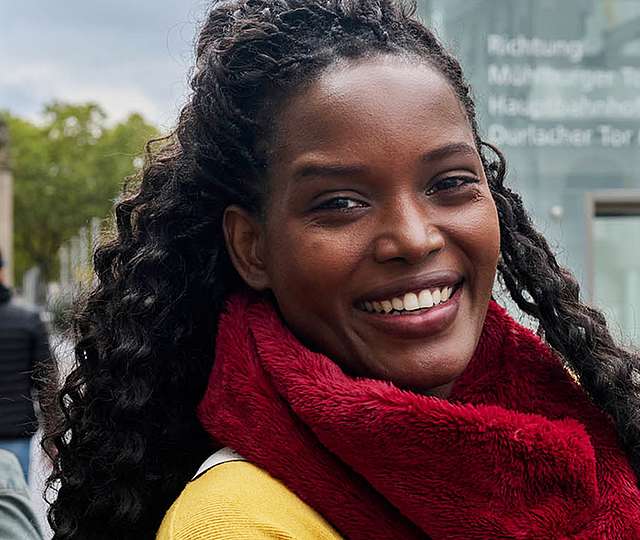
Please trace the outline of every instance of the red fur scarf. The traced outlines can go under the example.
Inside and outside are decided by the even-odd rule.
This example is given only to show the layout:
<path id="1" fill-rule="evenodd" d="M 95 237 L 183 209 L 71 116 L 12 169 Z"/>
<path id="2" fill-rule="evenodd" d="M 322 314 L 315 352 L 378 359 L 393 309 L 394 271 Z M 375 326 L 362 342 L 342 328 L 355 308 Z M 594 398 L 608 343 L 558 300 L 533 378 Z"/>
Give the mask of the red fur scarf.
<path id="1" fill-rule="evenodd" d="M 220 321 L 215 362 L 206 394 L 199 408 L 199 419 L 212 437 L 271 474 L 322 515 L 347 539 L 435 539 L 640 539 L 640 501 L 636 478 L 618 444 L 612 424 L 584 395 L 546 345 L 536 335 L 516 323 L 501 307 L 491 302 L 477 352 L 448 400 L 416 394 L 382 381 L 348 376 L 329 358 L 307 349 L 289 332 L 270 303 L 235 296 Z"/>

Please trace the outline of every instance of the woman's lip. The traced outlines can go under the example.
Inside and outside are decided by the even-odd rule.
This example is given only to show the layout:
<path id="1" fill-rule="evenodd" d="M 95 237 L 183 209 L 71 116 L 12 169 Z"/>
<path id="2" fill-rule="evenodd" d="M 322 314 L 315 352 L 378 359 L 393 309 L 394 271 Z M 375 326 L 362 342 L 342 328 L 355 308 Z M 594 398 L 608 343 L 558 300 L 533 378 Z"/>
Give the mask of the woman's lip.
<path id="1" fill-rule="evenodd" d="M 453 323 L 459 310 L 461 297 L 465 286 L 460 286 L 449 300 L 432 308 L 419 312 L 408 312 L 404 314 L 387 314 L 373 313 L 356 309 L 359 317 L 368 324 L 380 331 L 399 338 L 420 339 L 441 332 Z"/>
<path id="2" fill-rule="evenodd" d="M 450 270 L 440 270 L 417 276 L 388 283 L 378 287 L 372 287 L 372 292 L 360 296 L 356 299 L 355 304 L 361 303 L 365 301 L 376 301 L 389 300 L 394 297 L 400 297 L 409 292 L 418 292 L 425 289 L 441 288 L 447 286 L 456 286 L 463 282 L 464 276 L 458 272 Z"/>

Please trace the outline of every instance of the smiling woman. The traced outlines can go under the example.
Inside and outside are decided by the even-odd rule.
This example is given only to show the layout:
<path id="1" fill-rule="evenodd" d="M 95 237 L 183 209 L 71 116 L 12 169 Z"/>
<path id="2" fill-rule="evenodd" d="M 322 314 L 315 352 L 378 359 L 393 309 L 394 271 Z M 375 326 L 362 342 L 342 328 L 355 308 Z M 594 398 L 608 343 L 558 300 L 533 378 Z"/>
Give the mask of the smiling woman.
<path id="1" fill-rule="evenodd" d="M 613 344 L 602 315 L 581 303 L 575 279 L 558 265 L 544 238 L 534 230 L 519 197 L 506 186 L 502 153 L 480 139 L 473 103 L 459 65 L 405 6 L 390 0 L 230 0 L 214 4 L 199 37 L 193 91 L 174 134 L 145 167 L 139 188 L 116 206 L 118 236 L 95 253 L 98 282 L 75 321 L 77 366 L 58 393 L 64 419 L 46 436 L 57 448 L 51 480 L 60 484 L 50 515 L 56 538 L 136 538 L 156 536 L 160 539 L 212 538 L 379 539 L 593 538 L 624 539 L 640 537 L 639 357 Z M 520 326 L 491 297 L 497 273 L 520 308 L 540 322 L 538 335 Z"/>
<path id="2" fill-rule="evenodd" d="M 353 373 L 385 378 L 402 386 L 428 392 L 443 391 L 465 370 L 481 333 L 495 275 L 499 248 L 498 216 L 468 118 L 449 82 L 438 70 L 411 57 L 401 61 L 391 55 L 355 60 L 328 67 L 305 89 L 290 96 L 276 123 L 274 137 L 279 143 L 272 152 L 269 171 L 270 194 L 262 221 L 237 205 L 226 208 L 227 241 L 235 268 L 253 289 L 271 291 L 288 326 L 312 348 L 323 352 Z M 455 294 L 434 306 L 443 289 Z M 423 308 L 419 309 L 419 296 L 422 291 Z"/>

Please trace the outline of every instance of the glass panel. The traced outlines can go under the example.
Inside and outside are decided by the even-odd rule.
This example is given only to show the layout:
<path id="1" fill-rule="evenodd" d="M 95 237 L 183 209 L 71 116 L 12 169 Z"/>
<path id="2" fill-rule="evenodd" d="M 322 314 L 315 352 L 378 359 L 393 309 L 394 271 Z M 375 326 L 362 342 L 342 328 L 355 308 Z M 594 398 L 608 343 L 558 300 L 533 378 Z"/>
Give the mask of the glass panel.
<path id="1" fill-rule="evenodd" d="M 587 194 L 616 189 L 640 189 L 640 12 L 640 0 L 418 0 L 419 13 L 460 59 L 474 91 L 482 136 L 502 148 L 508 163 L 508 184 L 520 193 L 535 222 L 558 253 L 561 262 L 570 267 L 586 291 L 591 272 L 586 255 L 590 250 L 584 216 Z"/>
<path id="2" fill-rule="evenodd" d="M 640 346 L 640 249 L 638 249 L 638 238 L 640 238 L 640 215 L 636 216 L 608 217 L 596 217 L 594 227 L 594 281 L 595 303 L 606 311 L 613 334 L 624 341 Z"/>

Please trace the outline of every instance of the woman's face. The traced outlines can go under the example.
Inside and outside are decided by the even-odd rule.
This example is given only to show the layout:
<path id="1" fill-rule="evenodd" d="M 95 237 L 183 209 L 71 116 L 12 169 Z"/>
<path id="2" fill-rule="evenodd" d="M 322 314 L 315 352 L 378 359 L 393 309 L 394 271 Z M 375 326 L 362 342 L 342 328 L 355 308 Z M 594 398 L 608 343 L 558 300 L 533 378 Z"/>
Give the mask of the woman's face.
<path id="1" fill-rule="evenodd" d="M 435 69 L 392 56 L 331 67 L 302 92 L 290 99 L 278 117 L 273 160 L 269 172 L 270 192 L 264 223 L 254 223 L 255 238 L 234 250 L 234 262 L 249 284 L 259 289 L 270 289 L 288 326 L 306 344 L 330 357 L 350 373 L 389 380 L 400 386 L 444 396 L 466 367 L 477 345 L 491 293 L 499 251 L 498 217 L 464 109 L 445 79 Z"/>

